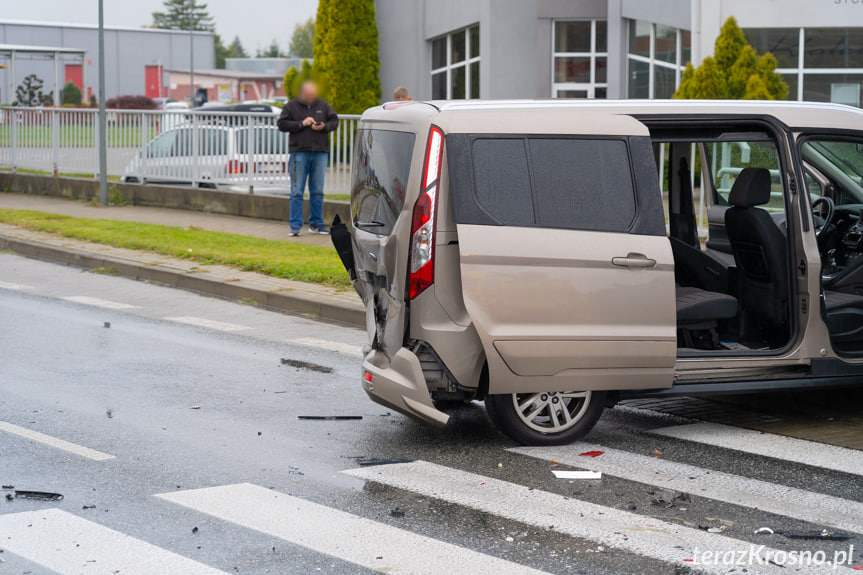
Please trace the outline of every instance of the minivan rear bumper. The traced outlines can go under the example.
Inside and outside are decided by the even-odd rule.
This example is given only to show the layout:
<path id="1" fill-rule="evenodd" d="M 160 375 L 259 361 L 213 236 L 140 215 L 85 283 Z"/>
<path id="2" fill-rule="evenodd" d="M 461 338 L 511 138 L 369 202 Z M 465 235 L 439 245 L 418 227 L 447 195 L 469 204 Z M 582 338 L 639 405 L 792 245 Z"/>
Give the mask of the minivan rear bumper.
<path id="1" fill-rule="evenodd" d="M 423 374 L 420 362 L 416 355 L 406 348 L 401 348 L 390 361 L 381 350 L 371 350 L 363 359 L 363 388 L 373 401 L 427 424 L 440 428 L 444 427 L 450 416 L 434 408 Z"/>

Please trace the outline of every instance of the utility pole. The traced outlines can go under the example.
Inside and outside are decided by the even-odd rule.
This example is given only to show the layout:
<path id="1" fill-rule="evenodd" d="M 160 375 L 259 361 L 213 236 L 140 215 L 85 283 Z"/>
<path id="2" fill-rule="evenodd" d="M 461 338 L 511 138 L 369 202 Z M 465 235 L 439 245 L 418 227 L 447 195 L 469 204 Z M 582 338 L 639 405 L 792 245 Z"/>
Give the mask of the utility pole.
<path id="1" fill-rule="evenodd" d="M 98 7 L 98 81 L 99 105 L 98 116 L 99 138 L 98 144 L 99 148 L 99 179 L 100 201 L 103 206 L 108 206 L 107 169 L 107 139 L 105 97 L 105 64 L 104 29 L 103 0 L 98 0 Z"/>
<path id="2" fill-rule="evenodd" d="M 189 0 L 189 11 L 190 21 L 189 25 L 190 35 L 190 103 L 194 108 L 196 100 L 194 74 L 194 8 L 195 0 Z"/>

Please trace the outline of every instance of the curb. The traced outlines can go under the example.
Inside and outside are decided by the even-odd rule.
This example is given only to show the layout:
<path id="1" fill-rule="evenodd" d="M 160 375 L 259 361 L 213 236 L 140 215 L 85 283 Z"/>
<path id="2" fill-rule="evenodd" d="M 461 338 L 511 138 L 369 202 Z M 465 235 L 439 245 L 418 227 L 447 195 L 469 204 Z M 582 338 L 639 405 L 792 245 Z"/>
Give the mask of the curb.
<path id="1" fill-rule="evenodd" d="M 366 325 L 366 314 L 363 309 L 347 305 L 341 300 L 324 295 L 315 296 L 299 292 L 279 291 L 270 291 L 208 279 L 204 277 L 184 273 L 164 267 L 140 264 L 119 258 L 94 254 L 72 248 L 60 248 L 39 243 L 0 235 L 0 249 L 11 251 L 23 256 L 88 269 L 110 267 L 116 270 L 118 275 L 135 279 L 231 299 L 251 299 L 263 306 L 290 313 L 308 315 L 362 327 Z"/>

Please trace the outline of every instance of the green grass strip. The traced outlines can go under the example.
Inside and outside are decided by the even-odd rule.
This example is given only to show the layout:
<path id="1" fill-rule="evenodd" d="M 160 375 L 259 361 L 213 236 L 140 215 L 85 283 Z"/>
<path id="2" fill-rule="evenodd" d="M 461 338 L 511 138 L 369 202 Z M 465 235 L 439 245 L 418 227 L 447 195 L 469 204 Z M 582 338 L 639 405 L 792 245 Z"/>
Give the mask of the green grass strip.
<path id="1" fill-rule="evenodd" d="M 350 288 L 347 274 L 333 248 L 280 241 L 227 233 L 143 223 L 73 217 L 28 210 L 16 210 L 0 209 L 0 222 L 36 231 L 57 234 L 64 237 L 129 249 L 149 251 L 173 257 L 196 261 L 203 265 L 219 264 L 262 273 L 276 277 L 340 288 Z"/>

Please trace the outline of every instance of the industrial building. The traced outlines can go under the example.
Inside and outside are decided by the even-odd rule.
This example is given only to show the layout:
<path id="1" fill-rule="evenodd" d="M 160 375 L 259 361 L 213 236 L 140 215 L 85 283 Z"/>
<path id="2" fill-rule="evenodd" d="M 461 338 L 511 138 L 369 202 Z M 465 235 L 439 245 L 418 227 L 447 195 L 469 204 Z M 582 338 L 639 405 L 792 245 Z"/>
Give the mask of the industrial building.
<path id="1" fill-rule="evenodd" d="M 14 100 L 14 86 L 18 86 L 28 74 L 35 74 L 44 81 L 44 92 L 54 91 L 56 54 L 59 89 L 69 80 L 80 87 L 85 99 L 98 90 L 98 30 L 95 25 L 4 20 L 0 20 L 0 45 L 13 48 L 0 50 L 0 64 L 8 67 L 0 70 L 0 103 L 9 104 Z M 170 87 L 166 69 L 189 69 L 194 51 L 194 68 L 211 69 L 215 67 L 214 34 L 207 32 L 196 32 L 126 27 L 105 27 L 105 40 L 106 98 L 124 94 L 145 94 L 151 97 L 166 96 Z M 39 47 L 35 54 L 31 47 Z"/>
<path id="2" fill-rule="evenodd" d="M 757 50 L 774 52 L 793 100 L 831 101 L 860 106 L 863 80 L 863 0 L 376 0 L 382 87 L 385 95 L 401 84 L 409 88 L 415 98 L 668 98 L 676 91 L 686 62 L 699 63 L 711 53 L 723 22 L 733 15 Z"/>

